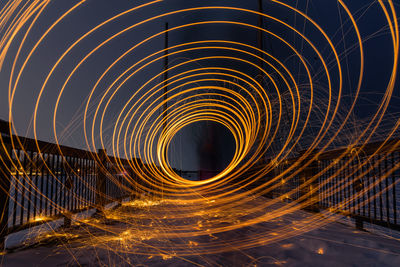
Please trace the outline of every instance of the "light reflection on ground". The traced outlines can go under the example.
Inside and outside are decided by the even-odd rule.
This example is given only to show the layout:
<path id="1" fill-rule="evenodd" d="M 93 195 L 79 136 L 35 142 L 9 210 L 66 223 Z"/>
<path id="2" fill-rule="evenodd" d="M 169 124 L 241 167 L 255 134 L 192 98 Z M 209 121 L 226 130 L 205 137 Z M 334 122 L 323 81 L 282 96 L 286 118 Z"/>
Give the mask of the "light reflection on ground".
<path id="1" fill-rule="evenodd" d="M 179 209 L 176 203 L 149 200 L 129 202 L 116 209 L 105 211 L 106 219 L 96 218 L 76 222 L 71 228 L 40 236 L 39 244 L 35 247 L 8 254 L 2 258 L 4 266 L 26 266 L 28 256 L 33 266 L 45 264 L 49 266 L 64 265 L 105 266 L 126 266 L 133 265 L 156 266 L 172 265 L 177 266 L 256 266 L 277 265 L 302 266 L 311 264 L 318 266 L 328 263 L 335 265 L 368 264 L 384 266 L 400 261 L 400 241 L 393 239 L 389 239 L 366 232 L 356 231 L 351 227 L 334 222 L 317 229 L 302 233 L 297 230 L 308 226 L 303 224 L 308 217 L 316 215 L 301 210 L 272 220 L 247 226 L 233 227 L 242 223 L 239 219 L 243 215 L 243 221 L 252 220 L 244 210 L 269 200 L 261 197 L 246 204 L 232 208 L 209 212 L 206 201 L 192 217 L 180 216 L 175 212 Z M 282 229 L 292 229 L 298 236 L 283 233 Z M 232 230 L 222 230 L 232 226 Z M 275 204 L 274 208 L 278 207 L 283 204 Z M 259 217 L 259 213 L 251 216 Z M 168 213 L 173 210 L 175 214 Z M 275 242 L 270 241 L 275 238 Z"/>

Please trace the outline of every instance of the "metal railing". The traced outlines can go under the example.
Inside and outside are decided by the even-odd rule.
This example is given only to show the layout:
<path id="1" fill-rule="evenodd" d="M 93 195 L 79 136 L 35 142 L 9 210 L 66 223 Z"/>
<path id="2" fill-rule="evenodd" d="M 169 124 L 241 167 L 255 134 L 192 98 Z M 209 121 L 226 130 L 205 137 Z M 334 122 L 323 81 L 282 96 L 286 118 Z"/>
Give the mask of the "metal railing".
<path id="1" fill-rule="evenodd" d="M 135 177 L 128 160 L 107 156 L 105 149 L 96 153 L 7 134 L 9 127 L 8 123 L 0 121 L 0 189 L 7 193 L 0 194 L 1 221 L 0 226 L 0 246 L 4 246 L 4 237 L 8 234 L 63 217 L 66 225 L 71 224 L 71 214 L 94 208 L 100 211 L 109 203 L 121 200 L 134 194 L 140 194 L 139 189 L 122 176 L 127 175 Z M 287 173 L 293 163 L 299 161 L 301 157 L 289 159 L 277 165 L 264 179 L 272 179 L 285 172 L 290 179 L 275 180 L 274 189 L 268 193 L 268 197 L 279 197 L 303 203 L 307 202 L 306 208 L 315 211 L 323 209 L 348 216 L 355 219 L 357 228 L 363 228 L 363 221 L 400 231 L 400 174 L 397 165 L 400 161 L 399 139 L 390 141 L 373 143 L 360 147 L 339 149 L 318 154 L 318 158 L 309 155 L 308 159 L 314 158 L 308 165 L 305 169 L 298 173 L 294 169 Z M 184 176 L 184 172 L 179 173 Z"/>
<path id="2" fill-rule="evenodd" d="M 344 215 L 355 219 L 356 227 L 362 229 L 365 222 L 400 231 L 400 173 L 397 165 L 400 161 L 399 138 L 388 141 L 370 143 L 362 147 L 344 148 L 320 153 L 317 158 L 313 161 L 301 172 L 295 175 L 286 174 L 290 179 L 275 180 L 277 187 L 268 193 L 268 197 L 280 197 L 291 201 L 308 202 L 307 209 L 315 211 L 324 210 Z M 280 164 L 271 173 L 275 177 L 288 169 L 294 162 L 299 161 L 301 157 L 295 157 Z"/>
<path id="3" fill-rule="evenodd" d="M 0 121 L 0 186 L 2 191 L 0 195 L 1 220 L 0 227 L 0 247 L 4 249 L 4 239 L 8 234 L 45 223 L 62 217 L 66 226 L 70 225 L 72 214 L 95 208 L 100 211 L 108 204 L 116 201 L 121 202 L 122 198 L 132 197 L 133 185 L 126 182 L 120 170 L 130 171 L 129 175 L 133 175 L 127 160 L 107 156 L 105 150 L 100 150 L 96 153 L 74 148 L 7 134 L 9 127 L 8 122 Z"/>
<path id="4" fill-rule="evenodd" d="M 318 165 L 321 170 L 332 163 L 332 167 L 327 170 L 329 171 L 319 177 L 320 190 L 319 197 L 319 206 L 329 210 L 347 215 L 355 219 L 358 228 L 362 228 L 363 222 L 367 222 L 397 230 L 400 230 L 400 192 L 398 187 L 399 179 L 399 173 L 396 165 L 400 162 L 400 151 L 392 149 L 400 140 L 391 140 L 380 149 L 378 153 L 375 152 L 378 147 L 381 147 L 382 143 L 376 143 L 368 144 L 362 151 L 356 155 L 350 151 L 349 156 L 339 160 L 335 160 L 332 156 L 342 151 L 330 152 L 320 156 Z"/>

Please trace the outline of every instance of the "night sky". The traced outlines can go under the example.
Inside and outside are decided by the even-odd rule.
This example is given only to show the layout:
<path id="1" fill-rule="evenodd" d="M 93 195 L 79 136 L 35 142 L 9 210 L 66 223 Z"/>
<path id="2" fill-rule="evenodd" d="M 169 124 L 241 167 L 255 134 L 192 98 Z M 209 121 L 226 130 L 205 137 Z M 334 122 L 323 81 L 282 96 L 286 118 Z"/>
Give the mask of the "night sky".
<path id="1" fill-rule="evenodd" d="M 163 30 L 166 21 L 171 28 L 193 22 L 217 20 L 235 21 L 257 25 L 258 15 L 243 12 L 222 10 L 202 10 L 180 13 L 153 20 L 123 34 L 93 54 L 72 77 L 62 96 L 57 113 L 57 135 L 61 144 L 86 149 L 83 133 L 83 112 L 90 90 L 103 71 L 117 58 L 134 45 L 148 37 Z M 81 36 L 100 23 L 117 14 L 149 1 L 116 0 L 88 0 L 80 6 L 52 30 L 33 55 L 22 74 L 15 95 L 12 112 L 13 121 L 17 135 L 33 137 L 32 123 L 34 110 L 39 90 L 51 68 L 68 47 Z M 393 49 L 385 17 L 374 1 L 352 0 L 346 2 L 357 21 L 365 46 L 365 73 L 360 95 L 345 134 L 350 139 L 376 112 L 385 92 L 393 62 Z M 103 27 L 78 44 L 63 60 L 49 80 L 39 104 L 36 129 L 38 139 L 51 142 L 55 141 L 52 123 L 57 96 L 68 75 L 82 58 L 95 47 L 112 35 L 134 24 L 157 15 L 186 8 L 205 6 L 229 6 L 257 10 L 259 1 L 166 0 L 127 14 Z M 211 123 L 202 122 L 185 128 L 174 137 L 170 150 L 172 166 L 184 170 L 209 169 L 220 170 L 226 166 L 233 154 L 234 146 L 232 135 L 222 126 Z M 358 78 L 360 57 L 354 30 L 344 12 L 335 1 L 296 1 L 296 6 L 318 22 L 332 40 L 340 56 L 343 69 L 343 90 L 339 112 L 345 114 L 353 101 Z M 169 46 L 200 40 L 227 40 L 257 46 L 257 31 L 243 26 L 223 24 L 210 24 L 175 30 L 169 33 Z M 326 59 L 332 75 L 333 87 L 333 103 L 337 102 L 338 72 L 333 61 L 334 57 L 321 35 L 295 13 L 269 1 L 263 1 L 263 10 L 295 27 L 313 41 Z M 105 115 L 103 137 L 106 147 L 110 147 L 110 138 L 115 121 L 123 103 L 144 83 L 163 70 L 163 61 L 158 61 L 126 82 L 110 104 Z M 302 52 L 313 72 L 313 77 L 316 82 L 316 96 L 322 108 L 327 97 L 327 81 L 322 72 L 321 64 L 314 52 L 295 34 L 272 20 L 263 19 L 263 27 L 281 36 Z M 164 36 L 161 35 L 145 43 L 114 66 L 99 84 L 89 108 L 88 120 L 90 124 L 99 97 L 118 75 L 141 58 L 164 48 Z M 15 62 L 18 70 L 28 52 L 51 24 L 78 1 L 53 1 L 45 10 L 31 30 L 21 51 L 20 61 Z M 273 55 L 290 68 L 302 90 L 307 94 L 309 85 L 303 69 L 299 68 L 299 60 L 276 38 L 264 35 L 263 44 L 265 51 Z M 0 119 L 9 119 L 8 87 L 11 68 L 20 42 L 23 37 L 22 33 L 13 43 L 0 73 Z M 383 132 L 390 130 L 396 121 L 400 110 L 399 92 L 396 88 L 385 118 Z M 170 57 L 169 62 L 171 66 L 190 59 L 211 55 L 227 55 L 224 51 L 207 50 L 177 54 Z M 209 66 L 227 66 L 239 69 L 254 78 L 259 74 L 255 69 L 226 60 L 212 60 L 201 64 Z M 276 95 L 269 81 L 265 78 L 264 87 L 273 100 Z M 321 122 L 317 112 L 313 117 L 313 127 L 318 128 Z M 307 134 L 312 135 L 314 130 L 309 126 Z M 338 140 L 337 144 L 345 144 L 346 140 Z M 162 82 L 162 75 L 153 82 Z M 95 142 L 100 147 L 97 136 Z M 99 126 L 96 122 L 96 132 Z M 194 66 L 185 66 L 189 69 Z"/>

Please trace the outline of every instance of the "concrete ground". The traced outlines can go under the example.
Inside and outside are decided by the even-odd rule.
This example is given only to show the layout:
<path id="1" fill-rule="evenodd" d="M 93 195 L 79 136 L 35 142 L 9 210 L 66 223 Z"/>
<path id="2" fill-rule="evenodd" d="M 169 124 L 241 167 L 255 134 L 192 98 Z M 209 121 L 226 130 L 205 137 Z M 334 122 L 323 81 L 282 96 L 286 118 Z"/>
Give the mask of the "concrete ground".
<path id="1" fill-rule="evenodd" d="M 106 218 L 98 217 L 78 221 L 70 228 L 46 233 L 28 242 L 26 248 L 18 248 L 2 256 L 1 262 L 3 266 L 138 266 L 400 266 L 400 240 L 389 236 L 384 236 L 365 231 L 356 230 L 351 226 L 325 219 L 324 214 L 312 214 L 302 210 L 297 210 L 288 214 L 254 222 L 253 218 L 268 218 L 264 214 L 273 214 L 274 210 L 285 207 L 285 203 L 275 203 L 265 210 L 259 210 L 248 216 L 245 212 L 270 200 L 263 198 L 257 198 L 247 203 L 234 207 L 213 209 L 206 205 L 188 208 L 187 206 L 153 201 L 129 204 L 106 212 Z M 180 216 L 178 210 L 197 211 L 191 216 Z"/>

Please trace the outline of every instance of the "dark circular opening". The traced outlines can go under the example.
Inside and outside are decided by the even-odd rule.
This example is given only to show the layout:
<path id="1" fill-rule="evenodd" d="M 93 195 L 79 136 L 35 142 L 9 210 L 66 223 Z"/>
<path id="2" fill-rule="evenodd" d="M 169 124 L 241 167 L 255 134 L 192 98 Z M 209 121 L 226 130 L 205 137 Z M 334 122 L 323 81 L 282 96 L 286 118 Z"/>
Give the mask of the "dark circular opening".
<path id="1" fill-rule="evenodd" d="M 173 138 L 170 144 L 168 152 L 168 158 L 171 166 L 178 175 L 185 179 L 194 181 L 205 180 L 215 176 L 226 168 L 232 160 L 235 152 L 235 141 L 231 132 L 223 125 L 219 123 L 211 121 L 199 121 L 188 125 L 182 128 Z"/>

